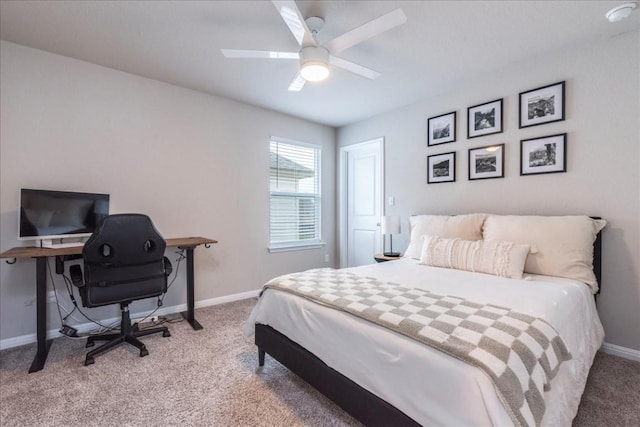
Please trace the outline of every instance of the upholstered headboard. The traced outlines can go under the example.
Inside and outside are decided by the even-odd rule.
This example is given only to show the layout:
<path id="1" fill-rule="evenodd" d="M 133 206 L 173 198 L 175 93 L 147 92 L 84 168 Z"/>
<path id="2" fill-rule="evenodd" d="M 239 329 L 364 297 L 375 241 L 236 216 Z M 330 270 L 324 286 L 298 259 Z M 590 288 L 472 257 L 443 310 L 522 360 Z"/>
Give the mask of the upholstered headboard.
<path id="1" fill-rule="evenodd" d="M 519 272 L 572 279 L 588 284 L 594 294 L 599 292 L 599 286 L 601 278 L 601 232 L 607 222 L 598 217 L 591 217 L 584 215 L 501 215 L 478 213 L 459 215 L 417 215 L 410 217 L 410 243 L 405 253 L 406 257 L 420 259 L 424 241 L 431 254 L 435 249 L 431 246 L 442 244 L 451 249 L 472 243 L 467 241 L 484 241 L 480 247 L 489 247 L 491 242 L 505 242 L 512 245 L 526 245 L 527 249 L 525 265 Z M 455 239 L 459 243 L 447 243 L 441 239 Z M 503 275 L 497 272 L 482 271 L 489 274 Z M 432 237 L 437 236 L 440 240 L 428 239 L 424 236 Z M 517 274 L 504 276 L 519 278 Z M 508 262 L 515 260 L 508 255 Z M 519 255 L 518 260 L 524 259 Z"/>
<path id="2" fill-rule="evenodd" d="M 602 257 L 602 229 L 597 234 L 594 243 L 593 269 L 599 285 L 596 295 L 600 293 L 602 288 L 602 275 L 601 271 Z M 595 217 L 593 216 L 590 218 L 598 220 L 603 219 L 600 217 Z"/>

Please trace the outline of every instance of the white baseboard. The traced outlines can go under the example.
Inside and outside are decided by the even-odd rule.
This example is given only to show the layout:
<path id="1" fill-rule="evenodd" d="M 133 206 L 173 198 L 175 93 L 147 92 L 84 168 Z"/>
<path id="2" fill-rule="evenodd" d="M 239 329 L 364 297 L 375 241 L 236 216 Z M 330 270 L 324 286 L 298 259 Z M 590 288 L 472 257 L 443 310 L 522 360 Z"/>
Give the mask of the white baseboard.
<path id="1" fill-rule="evenodd" d="M 260 290 L 256 290 L 220 297 L 195 302 L 195 307 L 198 308 L 222 304 L 255 297 L 259 295 Z M 36 342 L 36 333 L 0 340 L 0 350 L 6 349 L 29 344 Z M 187 307 L 186 304 L 182 304 L 168 307 L 163 307 L 154 312 L 154 316 L 162 316 L 186 311 Z M 80 333 L 87 333 L 97 328 L 96 324 L 89 322 L 73 325 Z M 141 319 L 150 314 L 154 310 L 148 310 L 143 312 L 131 313 L 131 320 Z M 51 329 L 47 331 L 47 339 L 54 339 L 62 336 L 58 329 Z M 120 321 L 119 316 L 107 319 L 100 319 L 101 324 L 108 325 L 116 323 Z"/>
<path id="2" fill-rule="evenodd" d="M 640 351 L 638 350 L 628 348 L 604 342 L 601 349 L 604 353 L 610 354 L 624 358 L 640 362 Z"/>
<path id="3" fill-rule="evenodd" d="M 255 297 L 258 297 L 260 290 L 249 291 L 241 293 L 220 297 L 204 300 L 199 301 L 195 303 L 195 307 L 198 308 L 216 305 L 222 304 Z M 182 310 L 182 311 L 186 310 L 186 304 Z"/>

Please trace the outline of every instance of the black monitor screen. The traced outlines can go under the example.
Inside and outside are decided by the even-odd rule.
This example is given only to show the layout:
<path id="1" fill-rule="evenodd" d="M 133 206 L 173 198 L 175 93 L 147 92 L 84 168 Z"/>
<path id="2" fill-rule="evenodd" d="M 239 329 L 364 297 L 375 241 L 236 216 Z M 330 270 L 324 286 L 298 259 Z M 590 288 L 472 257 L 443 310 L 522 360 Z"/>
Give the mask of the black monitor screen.
<path id="1" fill-rule="evenodd" d="M 55 238 L 88 236 L 95 230 L 100 220 L 109 214 L 109 195 L 105 194 L 70 192 L 28 189 L 22 189 L 20 196 L 19 239 L 48 239 Z"/>

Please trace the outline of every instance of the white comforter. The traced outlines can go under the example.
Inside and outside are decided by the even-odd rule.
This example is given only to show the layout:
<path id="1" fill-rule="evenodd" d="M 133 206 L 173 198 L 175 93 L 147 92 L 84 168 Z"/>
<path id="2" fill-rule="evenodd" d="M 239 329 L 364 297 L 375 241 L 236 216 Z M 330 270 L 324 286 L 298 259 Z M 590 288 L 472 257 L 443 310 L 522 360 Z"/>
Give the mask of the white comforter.
<path id="1" fill-rule="evenodd" d="M 269 289 L 262 296 L 245 325 L 245 334 L 252 335 L 255 323 L 269 325 L 308 350 L 331 367 L 386 401 L 423 425 L 478 426 L 504 426 L 513 424 L 496 393 L 492 382 L 481 370 L 408 338 L 366 321 L 287 293 Z M 522 280 L 506 279 L 484 274 L 425 266 L 412 259 L 401 260 L 348 269 L 354 273 L 431 291 L 437 294 L 458 296 L 477 302 L 489 302 L 542 318 L 552 325 L 563 339 L 572 356 L 572 360 L 565 362 L 551 384 L 551 390 L 545 394 L 546 410 L 542 425 L 555 426 L 570 426 L 578 407 L 592 361 L 603 340 L 604 334 L 589 287 L 577 281 L 529 274 Z"/>

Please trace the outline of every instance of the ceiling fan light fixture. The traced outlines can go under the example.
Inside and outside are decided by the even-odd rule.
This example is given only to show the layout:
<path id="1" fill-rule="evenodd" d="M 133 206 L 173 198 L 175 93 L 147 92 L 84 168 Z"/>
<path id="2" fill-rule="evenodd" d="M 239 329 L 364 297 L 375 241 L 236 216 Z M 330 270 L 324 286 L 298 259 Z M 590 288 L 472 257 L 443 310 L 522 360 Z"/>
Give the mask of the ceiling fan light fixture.
<path id="1" fill-rule="evenodd" d="M 325 80 L 329 75 L 329 70 L 326 64 L 320 63 L 308 62 L 302 66 L 300 73 L 303 78 L 307 81 L 311 81 L 313 82 Z"/>
<path id="2" fill-rule="evenodd" d="M 302 49 L 300 53 L 300 75 L 307 81 L 311 81 L 313 82 L 325 80 L 329 75 L 328 60 L 329 62 L 329 54 L 328 50 L 322 47 L 314 46 L 309 46 Z"/>

